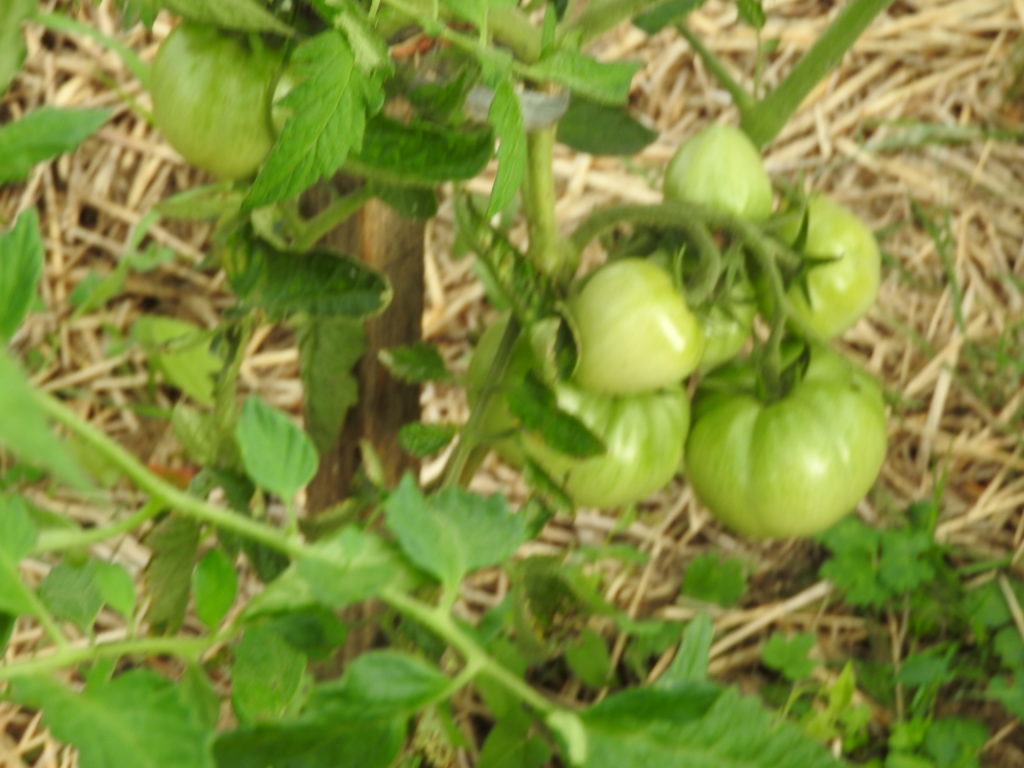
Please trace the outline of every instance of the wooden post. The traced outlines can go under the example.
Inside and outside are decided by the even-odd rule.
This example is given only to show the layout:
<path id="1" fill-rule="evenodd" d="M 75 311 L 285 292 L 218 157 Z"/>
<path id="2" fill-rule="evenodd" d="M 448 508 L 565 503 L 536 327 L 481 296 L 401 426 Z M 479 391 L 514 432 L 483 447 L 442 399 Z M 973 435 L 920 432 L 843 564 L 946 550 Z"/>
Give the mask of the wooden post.
<path id="1" fill-rule="evenodd" d="M 349 411 L 334 447 L 322 457 L 318 472 L 308 489 L 307 503 L 309 511 L 314 514 L 337 503 L 347 497 L 360 462 L 360 440 L 367 440 L 381 459 L 386 482 L 395 483 L 405 469 L 413 469 L 417 463 L 397 446 L 397 433 L 403 424 L 420 419 L 419 387 L 396 380 L 379 361 L 378 354 L 383 349 L 413 343 L 422 336 L 423 293 L 424 223 L 402 218 L 392 208 L 373 198 L 343 225 L 325 238 L 324 244 L 359 258 L 366 264 L 387 276 L 393 288 L 393 300 L 384 313 L 366 322 L 366 352 L 354 371 L 358 384 L 359 401 Z"/>

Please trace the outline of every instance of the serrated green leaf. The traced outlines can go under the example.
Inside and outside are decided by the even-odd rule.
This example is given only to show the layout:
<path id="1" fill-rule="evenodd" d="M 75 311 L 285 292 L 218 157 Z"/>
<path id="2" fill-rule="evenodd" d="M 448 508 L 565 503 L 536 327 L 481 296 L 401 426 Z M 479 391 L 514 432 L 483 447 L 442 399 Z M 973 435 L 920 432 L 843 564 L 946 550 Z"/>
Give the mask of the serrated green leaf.
<path id="1" fill-rule="evenodd" d="M 399 215 L 409 219 L 420 220 L 427 220 L 434 217 L 437 213 L 440 203 L 437 191 L 430 187 L 407 186 L 387 183 L 375 180 L 369 180 L 368 185 L 373 195 L 384 202 L 396 211 Z"/>
<path id="2" fill-rule="evenodd" d="M 214 3 L 207 0 L 161 0 L 161 4 L 170 11 L 189 19 L 227 29 L 256 32 L 271 32 L 279 35 L 290 36 L 294 34 L 294 30 L 267 10 L 264 5 L 256 0 L 218 0 Z"/>
<path id="3" fill-rule="evenodd" d="M 935 571 L 925 557 L 934 547 L 931 535 L 926 532 L 902 528 L 884 532 L 881 541 L 881 555 L 878 566 L 878 577 L 883 584 L 896 594 L 907 592 L 931 581 L 935 578 Z"/>
<path id="4" fill-rule="evenodd" d="M 708 614 L 700 613 L 687 623 L 679 648 L 670 666 L 654 685 L 658 688 L 671 688 L 681 685 L 704 681 L 707 677 L 707 672 L 710 650 L 714 629 Z"/>
<path id="5" fill-rule="evenodd" d="M 25 462 L 47 469 L 59 479 L 78 488 L 87 487 L 88 482 L 72 455 L 50 430 L 44 414 L 28 381 L 17 365 L 4 348 L 0 345 L 0 424 L 4 424 L 0 436 L 0 446 Z"/>
<path id="6" fill-rule="evenodd" d="M 380 361 L 395 377 L 408 382 L 417 383 L 429 381 L 449 381 L 453 378 L 443 358 L 435 345 L 423 340 L 410 345 L 382 350 L 379 354 Z"/>
<path id="7" fill-rule="evenodd" d="M 786 678 L 792 681 L 800 680 L 809 676 L 817 664 L 806 656 L 814 646 L 817 637 L 812 633 L 798 633 L 789 638 L 775 631 L 762 648 L 762 661 L 768 667 L 778 671 Z"/>
<path id="8" fill-rule="evenodd" d="M 578 151 L 596 155 L 635 155 L 654 141 L 659 134 L 638 123 L 623 107 L 612 107 L 574 95 L 571 99 L 567 111 L 559 121 L 557 129 L 557 140 Z"/>
<path id="9" fill-rule="evenodd" d="M 318 718 L 314 715 L 299 721 L 260 724 L 220 734 L 214 746 L 218 768 L 265 768 L 270 765 L 286 768 L 387 768 L 393 765 L 405 741 L 405 719 L 377 722 L 344 723 L 328 717 Z"/>
<path id="10" fill-rule="evenodd" d="M 345 37 L 336 30 L 328 30 L 300 44 L 291 55 L 290 63 L 299 82 L 280 102 L 291 114 L 247 195 L 242 207 L 248 210 L 292 197 L 319 179 L 329 177 L 344 163 L 350 152 L 362 146 L 368 113 L 376 112 L 384 102 L 379 76 L 367 77 L 355 64 L 354 54 Z"/>
<path id="11" fill-rule="evenodd" d="M 488 734 L 482 746 L 476 768 L 539 768 L 548 764 L 551 757 L 551 750 L 540 736 L 529 734 L 530 720 L 526 719 L 512 720 L 507 718 L 498 721 Z"/>
<path id="12" fill-rule="evenodd" d="M 736 558 L 723 558 L 717 553 L 707 553 L 696 556 L 688 566 L 684 575 L 682 594 L 704 601 L 724 606 L 731 606 L 738 603 L 746 589 L 746 580 L 744 562 Z"/>
<path id="13" fill-rule="evenodd" d="M 196 616 L 209 628 L 214 630 L 224 618 L 234 601 L 237 593 L 238 583 L 237 573 L 231 559 L 221 549 L 212 549 L 196 565 L 192 578 Z"/>
<path id="14" fill-rule="evenodd" d="M 307 429 L 318 452 L 323 455 L 333 448 L 340 434 L 347 411 L 358 401 L 358 385 L 352 370 L 365 352 L 365 333 L 362 321 L 350 318 L 314 317 L 298 321 L 298 339 L 301 377 L 304 393 L 303 402 Z"/>
<path id="15" fill-rule="evenodd" d="M 539 432 L 547 444 L 561 453 L 582 458 L 599 455 L 605 451 L 604 444 L 576 417 L 558 408 L 555 394 L 531 372 L 522 382 L 511 388 L 507 395 L 508 405 L 513 414 L 519 418 L 525 428 Z"/>
<path id="16" fill-rule="evenodd" d="M 257 397 L 249 396 L 243 405 L 235 430 L 235 437 L 246 472 L 254 482 L 275 494 L 287 503 L 291 503 L 296 493 L 312 479 L 317 469 L 318 457 L 311 439 L 282 412 L 268 405 Z"/>
<path id="17" fill-rule="evenodd" d="M 583 96 L 601 104 L 622 105 L 627 102 L 633 76 L 642 66 L 641 62 L 616 61 L 612 62 L 599 62 L 577 51 L 562 48 L 554 51 L 529 68 L 530 75 L 540 80 L 556 82 Z"/>
<path id="18" fill-rule="evenodd" d="M 148 670 L 132 670 L 106 683 L 94 685 L 79 695 L 55 680 L 40 676 L 18 678 L 12 681 L 10 695 L 17 702 L 43 710 L 44 722 L 55 737 L 78 748 L 81 768 L 195 768 L 215 768 L 211 750 L 212 732 L 198 724 L 192 711 L 187 707 L 179 690 L 171 683 Z"/>
<path id="19" fill-rule="evenodd" d="M 250 723 L 260 720 L 273 720 L 281 718 L 295 708 L 306 667 L 305 657 L 273 630 L 258 625 L 247 629 L 238 645 L 234 650 L 234 662 L 232 666 L 232 706 L 241 723 Z"/>
<path id="20" fill-rule="evenodd" d="M 168 516 L 159 523 L 144 540 L 152 553 L 145 572 L 145 577 L 150 604 L 146 615 L 154 633 L 175 633 L 181 628 L 188 602 L 191 572 L 199 540 L 199 526 L 192 519 Z"/>
<path id="21" fill-rule="evenodd" d="M 53 615 L 58 618 L 72 621 L 82 632 L 89 632 L 103 604 L 103 598 L 97 583 L 95 561 L 89 559 L 81 564 L 74 564 L 65 559 L 54 567 L 40 583 L 38 589 L 39 597 Z"/>
<path id="22" fill-rule="evenodd" d="M 361 148 L 353 153 L 345 166 L 353 172 L 382 182 L 433 187 L 446 181 L 471 179 L 482 171 L 494 153 L 494 137 L 490 128 L 455 129 L 422 122 L 403 123 L 383 115 L 376 115 L 369 121 Z"/>
<path id="23" fill-rule="evenodd" d="M 387 524 L 410 560 L 449 587 L 454 587 L 465 574 L 475 569 L 499 562 L 512 555 L 526 537 L 522 520 L 508 510 L 504 498 L 496 495 L 486 499 L 457 488 L 447 488 L 428 498 L 423 496 L 411 475 L 406 474 L 384 504 Z"/>
<path id="24" fill-rule="evenodd" d="M 596 689 L 607 684 L 611 667 L 611 661 L 607 646 L 602 636 L 591 628 L 587 627 L 581 632 L 577 641 L 566 648 L 564 654 L 565 660 L 572 672 L 585 684 Z"/>
<path id="25" fill-rule="evenodd" d="M 247 242 L 234 247 L 226 257 L 225 268 L 232 287 L 242 301 L 261 308 L 277 319 L 301 313 L 314 317 L 334 317 L 363 318 L 382 312 L 391 300 L 391 288 L 386 278 L 351 256 L 326 249 L 315 249 L 303 253 L 281 252 L 265 244 Z"/>
<path id="26" fill-rule="evenodd" d="M 417 457 L 425 457 L 435 454 L 452 442 L 458 432 L 458 428 L 451 424 L 429 424 L 421 422 L 414 422 L 403 425 L 399 430 L 398 439 L 399 446 L 410 455 Z"/>
<path id="27" fill-rule="evenodd" d="M 376 650 L 363 653 L 350 662 L 343 677 L 338 681 L 321 684 L 313 692 L 310 705 L 315 710 L 329 711 L 341 721 L 374 720 L 410 714 L 445 696 L 449 691 L 451 680 L 433 665 L 407 653 L 395 650 Z"/>
<path id="28" fill-rule="evenodd" d="M 134 610 L 136 599 L 134 582 L 131 576 L 125 568 L 119 564 L 103 562 L 96 562 L 95 578 L 97 587 L 104 603 L 126 618 L 130 618 Z"/>
<path id="29" fill-rule="evenodd" d="M 488 121 L 493 127 L 499 143 L 497 152 L 498 166 L 487 209 L 487 215 L 491 216 L 505 209 L 515 196 L 521 185 L 525 174 L 527 163 L 527 145 L 522 112 L 519 99 L 510 80 L 502 80 L 497 86 L 488 113 Z"/>
<path id="30" fill-rule="evenodd" d="M 111 111 L 107 109 L 66 109 L 44 106 L 29 113 L 19 120 L 0 127 L 0 184 L 24 180 L 35 165 L 75 149 L 87 138 L 98 130 L 110 117 Z"/>
<path id="31" fill-rule="evenodd" d="M 44 250 L 39 228 L 37 213 L 33 207 L 20 214 L 11 230 L 0 234 L 0 296 L 4 297 L 0 305 L 0 345 L 6 345 L 23 321 L 37 295 L 38 286 L 43 270 Z"/>
<path id="32" fill-rule="evenodd" d="M 25 42 L 21 26 L 23 21 L 37 8 L 34 0 L 9 0 L 0 7 L 0 97 L 6 92 L 12 80 L 21 67 L 26 53 Z"/>
<path id="33" fill-rule="evenodd" d="M 162 375 L 168 383 L 203 405 L 212 405 L 214 397 L 214 384 L 224 365 L 220 357 L 212 351 L 209 338 L 205 331 L 190 323 L 176 318 L 152 315 L 143 315 L 136 320 L 131 329 L 131 336 L 145 349 L 151 366 Z"/>
<path id="34" fill-rule="evenodd" d="M 32 612 L 32 606 L 27 598 L 25 586 L 20 577 L 19 562 L 30 553 L 36 539 L 36 531 L 25 503 L 19 496 L 0 496 L 0 613 L 15 615 Z"/>

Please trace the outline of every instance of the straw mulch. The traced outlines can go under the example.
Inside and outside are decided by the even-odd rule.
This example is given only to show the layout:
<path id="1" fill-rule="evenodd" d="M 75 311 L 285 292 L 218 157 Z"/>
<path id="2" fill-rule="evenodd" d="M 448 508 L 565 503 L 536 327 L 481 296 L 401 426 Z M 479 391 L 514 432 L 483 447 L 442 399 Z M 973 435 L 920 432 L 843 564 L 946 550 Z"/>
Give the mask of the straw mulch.
<path id="1" fill-rule="evenodd" d="M 877 488 L 857 511 L 864 519 L 885 524 L 910 503 L 942 490 L 939 538 L 979 557 L 1011 557 L 1017 574 L 1024 576 L 1024 457 L 1021 438 L 1024 396 L 1024 145 L 985 136 L 984 128 L 1024 129 L 1024 109 L 1004 96 L 1014 81 L 1024 3 L 1001 0 L 897 0 L 887 15 L 876 21 L 837 71 L 820 84 L 765 156 L 769 172 L 788 182 L 831 193 L 879 231 L 887 265 L 878 305 L 843 340 L 842 346 L 883 381 L 892 404 L 889 456 Z M 76 391 L 80 411 L 146 461 L 174 467 L 181 457 L 165 422 L 146 418 L 131 406 L 141 402 L 172 403 L 152 382 L 139 351 L 119 342 L 140 312 L 171 314 L 211 327 L 230 301 L 218 276 L 198 271 L 209 229 L 158 222 L 146 241 L 172 249 L 178 258 L 128 280 L 125 291 L 99 311 L 74 317 L 68 298 L 85 276 L 113 269 L 145 211 L 159 200 L 202 181 L 127 104 L 149 100 L 115 55 L 89 39 L 29 28 L 27 65 L 0 106 L 0 120 L 12 119 L 40 106 L 113 107 L 115 117 L 75 153 L 36 170 L 25 184 L 0 188 L 0 222 L 33 205 L 40 213 L 47 251 L 43 311 L 31 316 L 14 346 L 44 361 L 33 380 L 45 390 Z M 816 630 L 819 656 L 837 661 L 855 654 L 868 633 L 866 623 L 825 600 L 832 588 L 815 577 L 818 549 L 807 543 L 755 543 L 736 538 L 713 522 L 680 482 L 645 505 L 635 521 L 614 534 L 651 555 L 640 570 L 605 563 L 607 597 L 637 616 L 687 619 L 696 609 L 677 599 L 682 573 L 695 554 L 715 550 L 742 557 L 753 575 L 741 608 L 717 611 L 711 673 L 756 687 L 760 643 L 771 630 Z M 558 214 L 567 229 L 598 204 L 658 201 L 661 171 L 679 141 L 708 121 L 737 119 L 729 99 L 678 35 L 667 31 L 649 39 L 634 29 L 620 29 L 596 48 L 602 57 L 642 59 L 646 65 L 635 81 L 632 102 L 637 114 L 662 133 L 659 140 L 629 162 L 557 151 Z M 448 258 L 451 227 L 444 215 L 429 227 L 425 331 L 459 370 L 470 342 L 490 316 L 468 262 Z M 265 328 L 254 337 L 242 373 L 243 387 L 296 414 L 301 396 L 294 349 L 282 331 Z M 775 82 L 821 31 L 832 3 L 778 0 L 765 3 L 770 17 L 762 37 L 781 40 L 762 71 L 765 82 Z M 0 704 L 0 766 L 72 766 L 75 754 L 54 744 L 36 718 Z M 690 22 L 743 80 L 754 70 L 757 38 L 737 21 L 733 2 L 709 2 Z M 608 539 L 618 523 L 613 512 L 581 511 L 574 520 L 558 519 L 527 550 L 535 554 Z M 151 30 L 120 31 L 111 2 L 78 4 L 77 17 L 123 40 L 148 60 L 170 26 L 164 18 Z M 1024 737 L 1018 722 L 992 722 L 983 762 L 993 766 L 1024 765 Z M 459 420 L 467 414 L 463 398 L 455 387 L 427 387 L 423 404 L 427 420 Z M 462 610 L 473 614 L 501 600 L 503 584 L 497 575 L 482 575 L 466 588 Z M 110 513 L 40 489 L 33 501 L 85 521 L 102 520 Z M 475 488 L 523 493 L 515 473 L 491 461 L 475 481 Z M 146 548 L 130 537 L 102 549 L 137 572 L 146 563 Z M 6 652 L 7 662 L 30 654 L 42 640 L 38 628 L 20 623 Z M 921 141 L 910 123 L 943 127 L 963 141 Z M 118 637 L 125 630 L 105 615 L 99 625 L 103 637 Z M 914 214 L 917 205 L 940 229 L 935 238 Z M 904 620 L 897 615 L 885 630 L 898 638 Z M 30 562 L 26 575 L 39 578 L 48 566 Z M 47 0 L 41 5 L 70 12 L 71 4 Z M 623 652 L 624 637 L 611 638 L 616 657 Z M 131 493 L 111 499 L 118 506 L 135 502 Z M 485 192 L 491 180 L 485 176 L 471 186 Z M 894 149 L 872 149 L 882 141 L 899 141 Z M 427 477 L 439 471 L 435 461 L 423 469 Z"/>

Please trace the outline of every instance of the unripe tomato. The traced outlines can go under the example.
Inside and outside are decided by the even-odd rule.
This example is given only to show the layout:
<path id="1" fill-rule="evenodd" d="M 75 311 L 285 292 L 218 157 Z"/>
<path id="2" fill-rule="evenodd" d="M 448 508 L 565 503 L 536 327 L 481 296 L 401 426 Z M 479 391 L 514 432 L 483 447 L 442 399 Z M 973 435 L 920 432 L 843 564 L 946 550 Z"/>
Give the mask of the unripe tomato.
<path id="1" fill-rule="evenodd" d="M 567 304 L 577 332 L 578 364 L 573 380 L 582 388 L 608 394 L 628 394 L 647 391 L 679 382 L 698 366 L 703 349 L 703 335 L 696 317 L 690 310 L 667 271 L 646 259 L 628 258 L 609 263 L 592 274 Z"/>
<path id="2" fill-rule="evenodd" d="M 806 276 L 806 294 L 803 285 L 794 285 L 790 291 L 790 300 L 796 312 L 821 337 L 828 339 L 843 333 L 865 314 L 877 297 L 880 279 L 880 254 L 873 234 L 855 214 L 826 196 L 814 196 L 808 202 L 808 227 L 803 251 L 812 257 L 834 258 L 834 261 L 813 266 Z M 780 229 L 780 236 L 792 242 L 799 236 L 800 220 L 788 220 Z"/>
<path id="3" fill-rule="evenodd" d="M 508 463 L 517 467 L 523 465 L 524 457 L 518 438 L 519 423 L 507 404 L 506 394 L 510 386 L 522 381 L 532 366 L 532 354 L 528 336 L 525 330 L 517 339 L 503 379 L 491 398 L 481 423 L 484 437 L 494 440 L 493 448 Z M 476 408 L 480 401 L 487 376 L 508 323 L 508 316 L 499 319 L 487 328 L 478 341 L 471 358 L 466 377 L 466 388 L 467 400 L 471 408 Z"/>
<path id="4" fill-rule="evenodd" d="M 153 62 L 151 91 L 156 125 L 171 145 L 190 163 L 222 179 L 239 179 L 252 175 L 265 158 L 275 139 L 270 117 L 271 97 L 282 58 L 268 49 L 253 49 L 240 38 L 228 35 L 215 28 L 187 22 L 178 26 L 161 45 Z"/>
<path id="5" fill-rule="evenodd" d="M 526 453 L 556 481 L 562 483 L 566 493 L 580 506 L 615 507 L 640 501 L 667 484 L 680 468 L 690 416 L 689 402 L 685 392 L 678 386 L 655 392 L 623 396 L 613 396 L 590 392 L 564 383 L 555 387 L 559 407 L 579 419 L 604 442 L 606 450 L 602 455 L 581 459 L 564 454 L 554 449 L 533 433 L 523 433 L 523 445 Z"/>
<path id="6" fill-rule="evenodd" d="M 712 514 L 741 534 L 754 537 L 808 536 L 824 530 L 850 511 L 870 489 L 879 473 L 886 451 L 886 424 L 881 389 L 872 377 L 835 352 L 823 346 L 813 348 L 805 376 L 782 398 L 766 403 L 750 393 L 753 374 L 749 363 L 730 366 L 712 377 L 716 385 L 697 397 L 693 426 L 686 445 L 687 477 L 696 495 Z"/>
<path id="7" fill-rule="evenodd" d="M 742 130 L 732 125 L 712 125 L 700 131 L 681 145 L 670 161 L 665 175 L 663 192 L 665 199 L 702 205 L 712 210 L 738 217 L 756 221 L 767 219 L 772 210 L 772 188 L 758 150 Z"/>

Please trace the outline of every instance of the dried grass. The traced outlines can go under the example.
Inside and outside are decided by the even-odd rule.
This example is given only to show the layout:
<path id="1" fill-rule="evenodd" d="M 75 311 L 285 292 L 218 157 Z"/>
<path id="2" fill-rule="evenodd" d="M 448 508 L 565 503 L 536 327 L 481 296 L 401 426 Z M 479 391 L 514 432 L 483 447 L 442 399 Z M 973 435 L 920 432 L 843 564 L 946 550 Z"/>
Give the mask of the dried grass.
<path id="1" fill-rule="evenodd" d="M 811 96 L 766 155 L 771 174 L 834 195 L 883 233 L 887 267 L 878 305 L 843 338 L 843 347 L 881 379 L 893 405 L 888 459 L 877 489 L 858 511 L 868 521 L 889 521 L 909 503 L 943 490 L 939 539 L 978 556 L 1011 557 L 1016 574 L 1024 574 L 1024 463 L 1021 411 L 1024 401 L 1024 143 L 981 138 L 960 144 L 931 143 L 890 151 L 871 151 L 870 143 L 900 137 L 906 120 L 949 127 L 996 126 L 1021 130 L 1024 110 L 1002 99 L 1024 17 L 1022 0 L 898 0 Z M 155 396 L 160 405 L 172 404 L 151 382 L 137 349 L 117 343 L 141 311 L 171 314 L 211 327 L 229 302 L 218 276 L 197 270 L 209 233 L 205 226 L 160 223 L 149 231 L 152 242 L 174 249 L 178 260 L 129 281 L 124 292 L 99 311 L 75 318 L 68 301 L 73 289 L 92 271 L 108 272 L 118 263 L 141 216 L 156 202 L 201 180 L 121 98 L 126 95 L 145 109 L 149 99 L 115 56 L 92 41 L 29 27 L 27 66 L 0 106 L 0 119 L 12 119 L 40 106 L 112 107 L 115 117 L 76 152 L 35 170 L 27 183 L 0 189 L 0 222 L 31 206 L 40 211 L 47 252 L 43 295 L 47 309 L 31 316 L 14 343 L 44 362 L 33 381 L 47 390 L 74 390 L 77 410 L 146 460 L 172 466 L 179 460 L 175 444 L 162 423 L 143 418 L 130 406 Z M 870 628 L 828 601 L 831 585 L 814 580 L 812 544 L 750 542 L 735 538 L 712 521 L 680 483 L 643 506 L 636 520 L 620 531 L 614 514 L 589 511 L 553 523 L 527 551 L 555 553 L 586 542 L 627 541 L 651 555 L 643 569 L 602 562 L 608 597 L 635 616 L 686 619 L 698 609 L 677 600 L 682 572 L 693 557 L 712 548 L 745 559 L 754 575 L 742 608 L 716 611 L 712 673 L 756 686 L 759 642 L 772 630 L 815 630 L 819 655 L 836 661 L 857 653 L 870 631 L 900 636 L 900 625 Z M 557 151 L 560 220 L 567 229 L 597 205 L 657 200 L 660 171 L 679 142 L 705 122 L 737 119 L 727 96 L 677 35 L 665 31 L 650 39 L 624 28 L 599 45 L 600 56 L 638 58 L 646 64 L 635 82 L 632 106 L 662 137 L 629 163 Z M 490 315 L 468 263 L 448 256 L 451 220 L 443 216 L 429 227 L 425 330 L 459 369 L 469 344 Z M 253 339 L 243 371 L 243 386 L 284 408 L 296 409 L 300 396 L 295 353 L 286 335 L 266 328 Z M 766 84 L 776 81 L 824 27 L 831 4 L 780 0 L 766 3 L 770 18 L 763 37 L 781 41 L 762 73 Z M 35 717 L 0 704 L 0 766 L 72 766 L 74 754 L 55 745 Z M 737 22 L 733 3 L 717 0 L 693 15 L 690 23 L 739 76 L 753 71 L 758 40 Z M 77 14 L 150 58 L 169 24 L 119 33 L 112 3 L 82 4 Z M 986 761 L 993 766 L 1024 765 L 1020 724 L 995 722 Z M 427 387 L 423 405 L 427 420 L 464 418 L 466 405 L 455 387 Z M 461 610 L 471 614 L 494 604 L 505 590 L 501 575 L 488 573 L 467 584 Z M 474 482 L 478 489 L 523 493 L 515 474 L 492 461 Z M 40 493 L 35 501 L 87 521 L 102 519 L 111 512 Z M 6 652 L 6 662 L 32 653 L 42 639 L 37 628 L 20 623 Z M 127 537 L 105 549 L 138 573 L 147 551 Z M 913 213 L 916 203 L 949 231 L 945 255 Z M 104 617 L 101 632 L 121 632 L 113 617 Z M 1001 349 L 1005 360 L 983 359 L 978 353 Z M 46 566 L 34 562 L 25 575 L 39 578 Z M 485 174 L 472 187 L 486 192 L 491 179 Z M 570 700 L 578 691 L 568 688 L 550 693 Z M 1021 607 L 1012 604 L 1022 636 Z M 114 507 L 134 500 L 111 498 Z"/>

